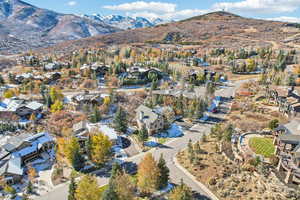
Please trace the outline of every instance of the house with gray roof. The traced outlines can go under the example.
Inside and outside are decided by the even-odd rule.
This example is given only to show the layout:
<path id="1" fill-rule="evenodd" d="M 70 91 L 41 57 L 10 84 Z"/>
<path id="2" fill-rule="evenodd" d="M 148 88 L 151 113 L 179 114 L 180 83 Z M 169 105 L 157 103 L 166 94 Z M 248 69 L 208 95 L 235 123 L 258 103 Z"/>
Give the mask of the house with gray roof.
<path id="1" fill-rule="evenodd" d="M 136 116 L 137 122 L 139 129 L 146 128 L 148 132 L 148 134 L 152 135 L 158 132 L 163 130 L 165 124 L 163 116 L 161 112 L 159 112 L 159 109 L 152 109 L 146 106 L 142 105 L 140 105 L 136 110 Z"/>
<path id="2" fill-rule="evenodd" d="M 277 167 L 278 171 L 283 170 L 287 171 L 286 183 L 294 182 L 300 184 L 300 119 L 293 119 L 288 123 L 283 125 L 279 125 L 275 130 L 274 144 L 276 148 L 275 150 L 275 154 L 279 157 L 280 160 Z"/>
<path id="3" fill-rule="evenodd" d="M 7 182 L 15 182 L 20 181 L 22 177 L 24 172 L 24 168 L 26 164 L 39 157 L 41 154 L 50 150 L 54 147 L 54 139 L 46 132 L 35 134 L 23 134 L 12 137 L 7 141 L 7 143 L 0 147 L 0 176 L 3 176 Z"/>

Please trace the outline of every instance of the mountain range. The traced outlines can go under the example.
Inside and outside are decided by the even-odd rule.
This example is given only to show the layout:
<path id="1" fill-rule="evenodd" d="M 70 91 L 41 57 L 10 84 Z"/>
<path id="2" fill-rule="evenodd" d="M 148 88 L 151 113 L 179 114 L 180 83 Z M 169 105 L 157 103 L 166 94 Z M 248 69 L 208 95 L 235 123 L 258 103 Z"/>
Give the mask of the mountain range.
<path id="1" fill-rule="evenodd" d="M 82 15 L 82 17 L 83 17 L 100 22 L 103 22 L 114 27 L 125 30 L 129 29 L 144 28 L 149 27 L 153 27 L 160 24 L 166 23 L 168 22 L 163 20 L 159 18 L 158 18 L 151 20 L 141 17 L 133 17 L 117 15 L 113 15 L 103 16 L 99 14 L 95 14 L 93 15 Z"/>
<path id="2" fill-rule="evenodd" d="M 62 14 L 49 10 L 36 7 L 20 0 L 0 0 L 0 51 L 3 53 L 15 53 L 33 48 L 43 47 L 55 44 L 62 41 L 78 39 L 103 34 L 108 34 L 122 30 L 111 26 L 102 21 L 91 20 L 91 19 L 68 14 Z"/>
<path id="3" fill-rule="evenodd" d="M 219 12 L 214 12 L 176 22 L 172 22 L 165 24 L 158 25 L 154 27 L 142 28 L 122 31 L 106 35 L 92 37 L 73 41 L 56 45 L 46 50 L 56 52 L 69 52 L 77 49 L 103 46 L 107 46 L 123 44 L 143 44 L 147 43 L 156 46 L 159 44 L 196 45 L 202 49 L 219 48 L 221 47 L 234 49 L 247 48 L 267 47 L 282 48 L 289 47 L 296 48 L 300 48 L 300 42 L 299 37 L 300 33 L 300 29 L 297 24 L 249 18 L 242 17 L 231 13 L 221 11 Z"/>

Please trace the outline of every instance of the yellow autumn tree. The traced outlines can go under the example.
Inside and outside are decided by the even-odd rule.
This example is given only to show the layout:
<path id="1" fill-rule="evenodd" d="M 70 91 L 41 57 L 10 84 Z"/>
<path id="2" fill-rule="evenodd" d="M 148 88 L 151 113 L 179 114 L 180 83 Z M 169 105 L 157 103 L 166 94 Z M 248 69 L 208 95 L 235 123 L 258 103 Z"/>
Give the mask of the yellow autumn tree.
<path id="1" fill-rule="evenodd" d="M 54 104 L 51 105 L 51 112 L 54 113 L 58 111 L 61 111 L 63 108 L 63 104 L 60 100 L 56 100 L 54 103 Z"/>
<path id="2" fill-rule="evenodd" d="M 11 97 L 15 96 L 15 94 L 13 90 L 9 89 L 10 90 L 6 90 L 3 95 L 5 99 L 6 98 L 13 98 Z"/>
<path id="3" fill-rule="evenodd" d="M 101 198 L 101 191 L 97 183 L 97 182 L 96 178 L 92 176 L 86 175 L 81 179 L 77 185 L 76 192 L 75 194 L 76 200 L 100 200 Z"/>
<path id="4" fill-rule="evenodd" d="M 92 160 L 95 164 L 100 165 L 104 163 L 110 154 L 112 143 L 108 137 L 109 136 L 107 136 L 100 132 L 93 133 L 91 137 L 91 147 L 90 151 Z"/>
<path id="5" fill-rule="evenodd" d="M 151 153 L 147 153 L 140 163 L 138 167 L 138 180 L 137 184 L 139 189 L 142 193 L 148 194 L 154 192 L 158 188 L 159 182 L 159 169 L 158 169 L 156 161 L 155 162 L 154 158 Z"/>

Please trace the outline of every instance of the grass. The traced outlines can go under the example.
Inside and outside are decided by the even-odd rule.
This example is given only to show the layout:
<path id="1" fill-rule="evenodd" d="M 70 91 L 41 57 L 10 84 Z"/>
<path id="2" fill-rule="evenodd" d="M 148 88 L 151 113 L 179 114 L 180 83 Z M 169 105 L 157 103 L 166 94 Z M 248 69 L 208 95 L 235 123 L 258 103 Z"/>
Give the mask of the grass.
<path id="1" fill-rule="evenodd" d="M 167 142 L 169 140 L 166 138 L 159 138 L 158 141 L 160 144 L 163 144 Z"/>
<path id="2" fill-rule="evenodd" d="M 252 137 L 254 138 L 250 138 L 249 143 L 251 149 L 257 154 L 262 155 L 267 158 L 272 156 L 273 154 L 274 156 L 275 146 L 273 144 L 273 140 L 270 138 L 256 137 Z"/>

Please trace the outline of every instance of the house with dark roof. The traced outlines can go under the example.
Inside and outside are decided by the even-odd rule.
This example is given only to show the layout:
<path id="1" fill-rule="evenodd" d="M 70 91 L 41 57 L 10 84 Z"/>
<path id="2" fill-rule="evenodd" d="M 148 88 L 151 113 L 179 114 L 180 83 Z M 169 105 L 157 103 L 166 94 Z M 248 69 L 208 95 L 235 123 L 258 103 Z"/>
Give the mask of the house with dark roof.
<path id="1" fill-rule="evenodd" d="M 158 132 L 163 130 L 165 125 L 164 119 L 162 113 L 160 113 L 158 109 L 152 109 L 143 105 L 140 105 L 136 110 L 136 116 L 137 122 L 139 129 L 146 128 L 148 132 L 148 134 L 152 135 Z"/>
<path id="2" fill-rule="evenodd" d="M 281 125 L 276 129 L 274 140 L 274 145 L 276 146 L 275 153 L 279 158 L 279 162 L 277 168 L 280 172 L 282 170 L 287 171 L 286 177 L 285 182 L 286 180 L 286 183 L 294 182 L 299 184 L 300 182 L 300 119 L 294 119 L 287 124 Z"/>
<path id="3" fill-rule="evenodd" d="M 39 157 L 42 153 L 52 149 L 54 146 L 54 139 L 46 132 L 35 134 L 23 134 L 16 136 L 10 138 L 7 143 L 0 147 L 0 176 L 3 176 L 7 182 L 15 182 L 19 181 L 22 177 L 24 172 L 24 168 L 26 164 Z"/>

